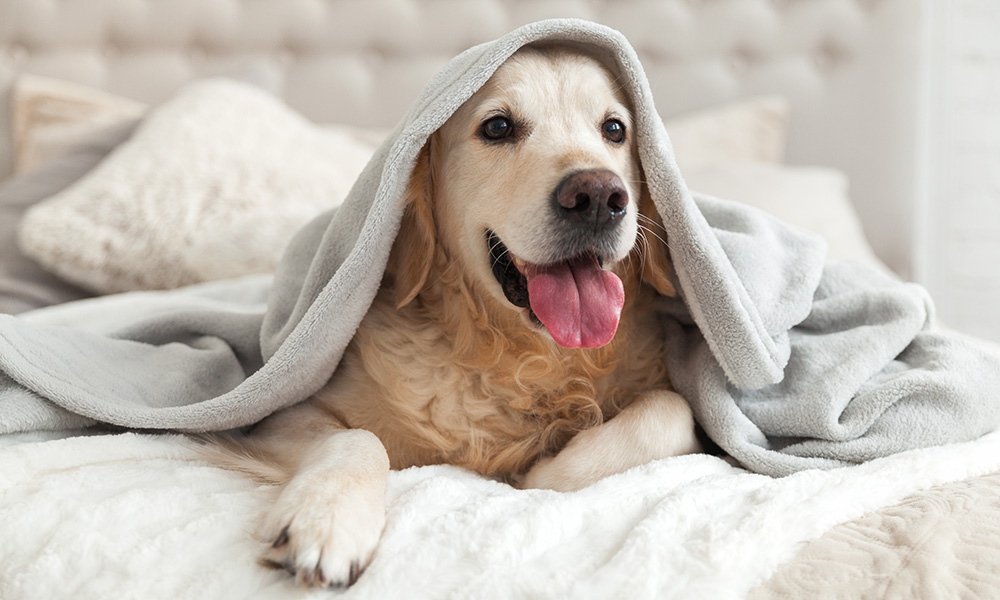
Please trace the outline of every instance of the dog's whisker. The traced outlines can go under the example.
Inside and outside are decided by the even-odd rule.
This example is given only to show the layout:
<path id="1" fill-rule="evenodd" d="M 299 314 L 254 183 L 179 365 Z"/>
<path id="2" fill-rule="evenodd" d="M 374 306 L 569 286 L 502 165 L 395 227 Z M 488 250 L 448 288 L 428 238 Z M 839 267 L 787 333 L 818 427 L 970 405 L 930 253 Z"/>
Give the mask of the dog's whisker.
<path id="1" fill-rule="evenodd" d="M 639 273 L 645 268 L 647 259 L 650 251 L 650 244 L 645 230 L 641 228 L 639 237 L 642 243 L 642 248 L 640 251 L 640 264 Z"/>
<path id="2" fill-rule="evenodd" d="M 492 244 L 489 249 L 491 256 L 493 256 L 497 249 L 503 246 L 503 244 L 498 238 L 496 243 Z M 496 255 L 496 259 L 499 259 L 510 254 L 509 249 L 504 248 L 503 252 Z"/>
<path id="3" fill-rule="evenodd" d="M 649 224 L 654 226 L 658 229 L 666 231 L 664 227 L 660 222 L 655 219 L 640 213 L 638 217 L 641 222 Z"/>
<path id="4" fill-rule="evenodd" d="M 666 240 L 655 232 L 644 225 L 640 224 L 639 226 L 640 230 L 654 236 L 658 240 L 666 247 L 669 249 L 670 247 Z"/>
<path id="5" fill-rule="evenodd" d="M 648 229 L 655 234 L 654 229 L 663 232 L 664 236 L 667 233 L 665 227 L 655 220 L 644 216 L 640 214 L 640 221 L 638 224 L 639 227 Z M 666 242 L 663 238 L 659 238 L 665 243 L 666 245 Z"/>
<path id="6" fill-rule="evenodd" d="M 503 243 L 498 240 L 495 244 L 491 245 L 489 249 L 491 256 L 502 244 Z M 504 252 L 499 255 L 500 257 L 509 253 L 509 249 L 505 249 Z"/>
<path id="7" fill-rule="evenodd" d="M 645 242 L 641 235 L 637 237 L 636 252 L 630 252 L 626 258 L 626 262 L 625 267 L 635 273 L 641 273 L 645 263 L 645 252 L 640 246 Z M 642 284 L 642 280 L 640 276 L 635 279 L 635 293 L 637 293 Z M 637 260 L 639 264 L 638 269 L 634 265 Z"/>
<path id="8" fill-rule="evenodd" d="M 490 246 L 489 251 L 491 256 L 495 256 L 492 264 L 491 263 L 491 268 L 499 264 L 500 260 L 509 255 L 510 254 L 509 249 L 505 248 L 503 252 L 497 255 L 495 255 L 495 251 L 500 247 L 503 246 L 502 242 L 496 237 L 496 242 Z"/>
<path id="9" fill-rule="evenodd" d="M 637 293 L 642 286 L 643 281 L 641 274 L 645 268 L 647 258 L 649 250 L 649 243 L 644 232 L 640 230 L 636 238 L 636 243 L 633 252 L 629 253 L 627 259 L 628 261 L 627 268 L 632 269 L 633 262 L 638 260 L 638 268 L 631 271 L 641 275 L 635 278 L 635 293 Z"/>

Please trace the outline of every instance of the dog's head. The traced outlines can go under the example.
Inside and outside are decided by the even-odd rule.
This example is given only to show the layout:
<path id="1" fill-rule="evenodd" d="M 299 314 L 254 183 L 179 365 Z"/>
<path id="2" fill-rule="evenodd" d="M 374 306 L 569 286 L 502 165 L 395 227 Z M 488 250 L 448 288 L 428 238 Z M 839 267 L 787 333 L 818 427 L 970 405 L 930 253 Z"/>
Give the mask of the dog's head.
<path id="1" fill-rule="evenodd" d="M 665 249 L 658 235 L 639 236 L 640 204 L 650 225 L 656 217 L 642 181 L 630 106 L 611 73 L 594 58 L 562 48 L 527 48 L 518 51 L 434 134 L 422 152 L 410 183 L 410 204 L 395 252 L 400 306 L 410 302 L 426 283 L 435 244 L 463 269 L 480 293 L 523 315 L 528 326 L 547 331 L 558 344 L 567 347 L 597 347 L 607 344 L 615 334 L 626 295 L 620 275 L 625 268 L 635 268 L 663 294 L 673 294 Z M 642 256 L 627 260 L 636 248 Z"/>

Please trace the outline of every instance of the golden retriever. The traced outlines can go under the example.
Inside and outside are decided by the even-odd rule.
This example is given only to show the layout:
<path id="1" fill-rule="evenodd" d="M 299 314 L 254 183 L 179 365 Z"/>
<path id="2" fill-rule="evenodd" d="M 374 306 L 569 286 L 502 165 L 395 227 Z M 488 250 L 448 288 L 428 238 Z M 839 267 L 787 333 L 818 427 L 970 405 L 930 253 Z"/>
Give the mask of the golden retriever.
<path id="1" fill-rule="evenodd" d="M 386 481 L 389 470 L 447 462 L 523 486 L 571 490 L 654 459 L 698 451 L 691 412 L 685 400 L 671 390 L 663 356 L 663 336 L 653 309 L 657 295 L 674 295 L 668 253 L 639 165 L 629 102 L 599 60 L 556 46 L 521 49 L 429 139 L 419 156 L 408 187 L 406 212 L 379 292 L 330 382 L 309 400 L 268 417 L 240 444 L 260 462 L 241 466 L 283 485 L 260 533 L 269 543 L 265 561 L 292 571 L 303 585 L 350 586 L 370 561 L 384 526 Z"/>

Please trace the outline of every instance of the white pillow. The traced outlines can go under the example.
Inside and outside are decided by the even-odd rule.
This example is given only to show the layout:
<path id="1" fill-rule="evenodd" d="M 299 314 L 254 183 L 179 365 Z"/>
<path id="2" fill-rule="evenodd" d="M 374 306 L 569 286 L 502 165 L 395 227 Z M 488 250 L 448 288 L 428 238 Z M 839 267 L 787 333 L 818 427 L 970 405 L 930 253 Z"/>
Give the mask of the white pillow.
<path id="1" fill-rule="evenodd" d="M 191 84 L 164 105 L 150 112 L 131 138 L 79 182 L 30 209 L 21 224 L 19 243 L 24 253 L 64 279 L 100 293 L 164 288 L 273 270 L 292 235 L 314 215 L 340 203 L 385 133 L 342 126 L 316 127 L 258 88 L 219 80 Z M 750 99 L 665 122 L 684 169 L 731 160 L 779 161 L 784 144 L 786 106 L 780 98 Z M 60 119 L 25 117 L 16 133 L 19 147 L 34 148 L 32 165 L 62 150 L 56 140 L 77 141 L 78 136 L 63 134 L 83 130 L 96 120 L 102 127 L 115 118 L 127 118 L 142 107 L 75 86 L 28 77 L 16 82 L 15 111 L 32 116 L 42 104 Z M 66 106 L 87 105 L 86 111 L 60 108 L 60 91 Z M 77 123 L 72 115 L 84 115 Z"/>
<path id="2" fill-rule="evenodd" d="M 193 283 L 273 270 L 290 238 L 310 218 L 342 201 L 375 148 L 346 129 L 320 130 L 259 89 L 221 79 L 195 83 L 148 115 L 130 138 L 77 183 L 28 210 L 21 224 L 19 242 L 23 252 L 65 279 L 102 293 L 142 289 L 171 288 Z"/>
<path id="3" fill-rule="evenodd" d="M 863 261 L 891 274 L 890 269 L 876 256 L 863 231 L 860 220 L 848 196 L 848 178 L 841 172 L 831 168 L 770 165 L 755 163 L 729 163 L 697 167 L 684 171 L 684 178 L 690 189 L 716 197 L 739 201 L 761 209 L 790 224 L 819 233 L 828 242 L 828 257 L 832 259 L 853 259 Z"/>
<path id="4" fill-rule="evenodd" d="M 736 162 L 753 162 L 773 164 L 783 164 L 786 144 L 787 124 L 789 110 L 787 99 L 779 96 L 766 96 L 747 99 L 676 116 L 664 122 L 674 148 L 678 165 L 683 172 L 694 168 Z"/>

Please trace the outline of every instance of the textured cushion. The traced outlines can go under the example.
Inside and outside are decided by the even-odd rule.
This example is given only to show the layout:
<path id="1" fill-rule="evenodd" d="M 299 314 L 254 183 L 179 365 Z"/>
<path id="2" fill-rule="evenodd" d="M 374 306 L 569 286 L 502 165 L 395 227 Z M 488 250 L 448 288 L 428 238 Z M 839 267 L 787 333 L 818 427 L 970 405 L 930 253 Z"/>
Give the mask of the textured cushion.
<path id="1" fill-rule="evenodd" d="M 725 104 L 720 106 L 687 113 L 665 121 L 665 125 L 675 149 L 678 164 L 684 174 L 690 169 L 711 165 L 726 164 L 732 162 L 752 162 L 772 164 L 784 163 L 788 115 L 788 103 L 786 99 L 775 96 L 766 96 Z"/>
<path id="2" fill-rule="evenodd" d="M 125 98 L 59 80 L 23 74 L 13 82 L 9 99 L 13 139 L 21 153 L 18 157 L 23 176 L 3 182 L 0 186 L 0 313 L 16 313 L 91 296 L 93 292 L 74 285 L 55 275 L 22 253 L 17 242 L 17 232 L 25 212 L 35 204 L 59 192 L 81 178 L 132 134 L 138 123 L 137 116 L 145 106 Z M 273 83 L 257 69 L 247 67 L 232 70 L 228 77 L 273 91 Z"/>
<path id="3" fill-rule="evenodd" d="M 374 149 L 371 144 L 348 130 L 319 130 L 260 89 L 223 80 L 209 80 L 193 84 L 147 116 L 130 140 L 74 186 L 32 208 L 22 220 L 20 242 L 24 252 L 69 281 L 103 293 L 141 289 L 170 288 L 197 282 L 272 270 L 291 236 L 311 217 L 341 201 Z"/>
<path id="4" fill-rule="evenodd" d="M 0 186 L 0 313 L 15 313 L 90 296 L 90 293 L 51 274 L 34 261 L 22 254 L 16 243 L 16 230 L 25 211 L 39 201 L 60 191 L 82 177 L 130 135 L 136 123 L 133 119 L 98 132 L 85 142 L 69 148 L 37 170 Z"/>
<path id="5" fill-rule="evenodd" d="M 63 278 L 100 293 L 164 288 L 272 270 L 294 232 L 313 216 L 341 201 L 384 133 L 340 125 L 317 128 L 268 95 L 248 87 L 220 82 L 193 84 L 150 115 L 130 141 L 80 183 L 31 210 L 20 230 L 23 251 Z M 734 160 L 773 162 L 781 160 L 785 131 L 785 102 L 777 97 L 748 100 L 669 121 L 681 163 L 689 169 Z M 40 147 L 32 138 L 56 139 L 52 129 L 75 129 L 64 120 L 32 119 L 18 131 L 21 147 Z M 44 86 L 46 102 L 52 104 L 54 85 Z M 49 155 L 60 151 L 51 143 L 44 146 Z"/>
<path id="6" fill-rule="evenodd" d="M 764 210 L 786 222 L 819 233 L 828 242 L 828 256 L 832 259 L 853 259 L 869 263 L 889 273 L 889 269 L 876 256 L 864 234 L 859 218 L 848 196 L 848 182 L 846 176 L 838 170 L 819 167 L 797 167 L 747 163 L 728 163 L 716 165 L 705 165 L 685 171 L 685 179 L 691 189 L 714 196 L 740 201 Z"/>
<path id="7" fill-rule="evenodd" d="M 779 600 L 853 598 L 997 598 L 1000 594 L 1000 509 L 1000 474 L 996 473 L 930 488 L 912 495 L 896 505 L 884 508 L 829 530 L 821 537 L 803 546 L 794 559 L 780 566 L 770 579 L 750 594 L 751 600 Z"/>

